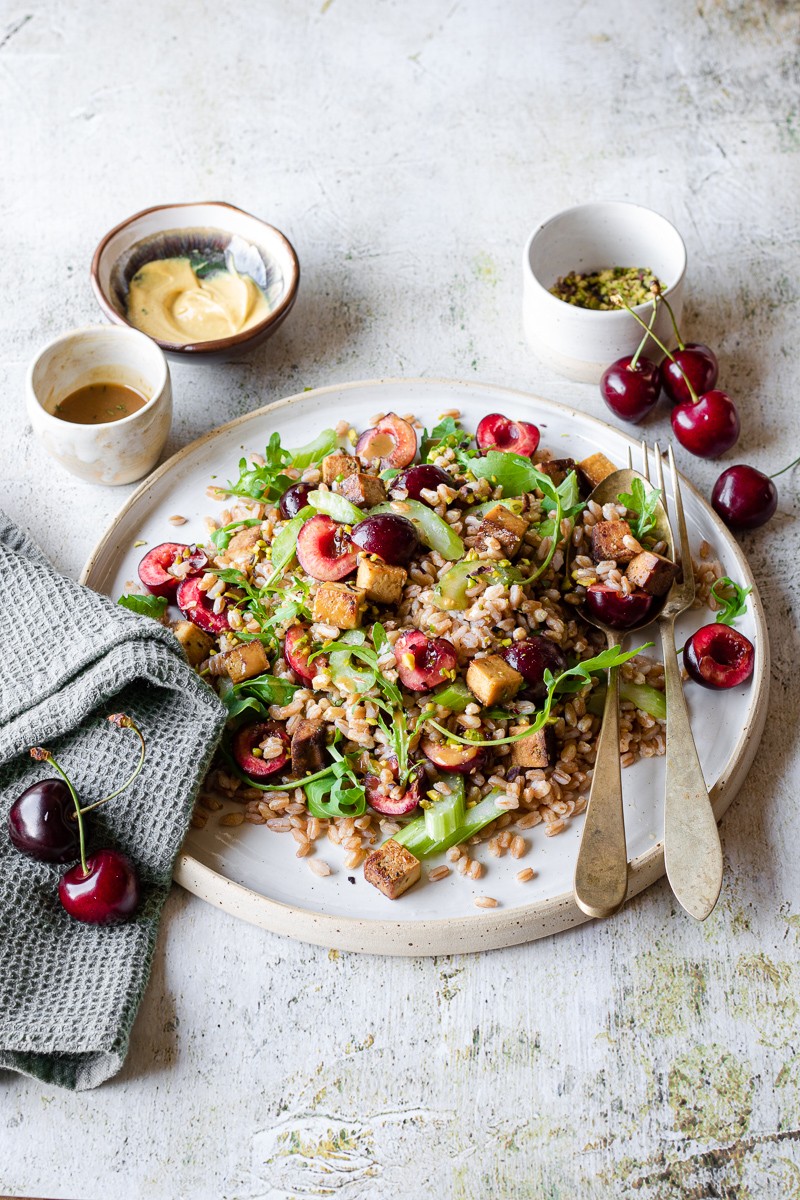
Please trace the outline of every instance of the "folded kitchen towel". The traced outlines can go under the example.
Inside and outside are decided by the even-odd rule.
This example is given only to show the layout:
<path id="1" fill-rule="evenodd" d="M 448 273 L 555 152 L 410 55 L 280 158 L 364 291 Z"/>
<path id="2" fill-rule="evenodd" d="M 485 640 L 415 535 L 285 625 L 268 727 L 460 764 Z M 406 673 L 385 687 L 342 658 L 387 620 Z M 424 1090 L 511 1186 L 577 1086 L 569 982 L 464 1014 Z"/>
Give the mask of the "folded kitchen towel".
<path id="1" fill-rule="evenodd" d="M 0 1066 L 78 1091 L 96 1086 L 119 1071 L 126 1053 L 131 1029 L 149 974 L 160 914 L 170 883 L 173 864 L 188 827 L 195 796 L 224 726 L 224 709 L 215 695 L 187 665 L 171 632 L 147 617 L 139 617 L 56 572 L 29 538 L 0 512 L 0 1000 Z M 144 768 L 131 788 L 87 817 L 88 848 L 115 847 L 133 859 L 142 883 L 142 903 L 128 923 L 103 927 L 86 925 L 71 918 L 59 904 L 56 885 L 66 867 L 40 862 L 15 850 L 7 836 L 8 811 L 16 796 L 32 782 L 56 774 L 47 763 L 33 762 L 27 749 L 40 744 L 51 750 L 85 802 L 100 798 L 128 776 L 138 760 L 138 738 L 109 724 L 105 717 L 120 710 L 134 718 L 148 743 Z"/>

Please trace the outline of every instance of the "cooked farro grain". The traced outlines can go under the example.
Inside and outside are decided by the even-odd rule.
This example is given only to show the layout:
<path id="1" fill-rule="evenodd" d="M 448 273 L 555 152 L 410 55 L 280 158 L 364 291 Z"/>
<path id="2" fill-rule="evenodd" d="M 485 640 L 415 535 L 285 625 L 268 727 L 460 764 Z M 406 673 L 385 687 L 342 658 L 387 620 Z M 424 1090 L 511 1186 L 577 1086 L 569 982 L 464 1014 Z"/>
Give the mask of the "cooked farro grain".
<path id="1" fill-rule="evenodd" d="M 474 898 L 474 906 L 481 908 L 493 908 L 498 907 L 498 901 L 492 897 L 483 895 L 485 896 L 478 896 Z"/>

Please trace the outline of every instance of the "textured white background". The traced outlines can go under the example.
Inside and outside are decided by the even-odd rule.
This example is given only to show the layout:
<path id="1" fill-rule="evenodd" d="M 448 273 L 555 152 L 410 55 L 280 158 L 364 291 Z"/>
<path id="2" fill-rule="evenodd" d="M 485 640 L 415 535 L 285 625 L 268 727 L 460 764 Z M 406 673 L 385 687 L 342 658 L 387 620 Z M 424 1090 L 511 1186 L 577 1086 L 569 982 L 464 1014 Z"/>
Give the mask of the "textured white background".
<path id="1" fill-rule="evenodd" d="M 605 415 L 597 392 L 553 377 L 532 358 L 521 337 L 519 255 L 530 228 L 558 208 L 592 198 L 630 198 L 664 211 L 685 234 L 690 264 L 687 330 L 719 350 L 722 382 L 740 403 L 744 429 L 736 455 L 773 471 L 798 452 L 797 388 L 800 12 L 794 0 L 678 0 L 659 6 L 628 0 L 426 0 L 268 0 L 223 4 L 70 0 L 25 4 L 14 0 L 0 16 L 1 503 L 73 575 L 126 493 L 93 488 L 59 472 L 34 445 L 23 410 L 23 370 L 39 343 L 65 328 L 98 320 L 87 276 L 92 251 L 104 230 L 141 206 L 178 199 L 227 199 L 276 223 L 295 243 L 303 269 L 299 303 L 280 333 L 249 362 L 175 368 L 176 418 L 169 449 L 271 398 L 334 381 L 404 373 L 476 378 L 530 389 Z M 780 512 L 768 530 L 744 538 L 768 606 L 774 659 L 770 721 L 751 777 L 721 826 L 727 871 L 721 904 L 703 928 L 678 911 L 660 883 L 612 921 L 518 949 L 464 958 L 403 961 L 332 954 L 265 935 L 176 891 L 168 903 L 153 976 L 122 1075 L 98 1091 L 77 1097 L 6 1075 L 0 1105 L 0 1191 L 29 1196 L 277 1200 L 333 1194 L 349 1200 L 426 1196 L 566 1200 L 636 1194 L 643 1199 L 800 1197 L 800 899 L 798 895 L 796 478 L 782 477 Z M 708 488 L 720 468 L 682 458 L 691 478 Z M 665 436 L 664 409 L 647 432 Z"/>

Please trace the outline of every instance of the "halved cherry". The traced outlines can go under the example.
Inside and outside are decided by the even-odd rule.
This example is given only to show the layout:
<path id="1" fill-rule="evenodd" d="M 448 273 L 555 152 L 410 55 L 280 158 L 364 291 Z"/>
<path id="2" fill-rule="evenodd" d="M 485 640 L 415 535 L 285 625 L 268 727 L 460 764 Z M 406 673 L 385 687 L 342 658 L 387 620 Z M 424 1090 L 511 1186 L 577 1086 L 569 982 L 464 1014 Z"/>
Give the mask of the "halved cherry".
<path id="1" fill-rule="evenodd" d="M 384 790 L 379 778 L 373 774 L 369 774 L 364 777 L 364 784 L 367 800 L 371 808 L 384 815 L 396 816 L 405 815 L 413 811 L 418 805 L 422 797 L 424 780 L 424 768 L 418 767 L 407 787 L 399 798 L 395 799 L 389 796 Z"/>
<path id="2" fill-rule="evenodd" d="M 325 514 L 317 514 L 303 524 L 297 537 L 297 558 L 308 575 L 320 581 L 339 581 L 357 569 L 357 550 L 344 527 Z"/>
<path id="3" fill-rule="evenodd" d="M 268 721 L 248 725 L 239 730 L 233 740 L 232 749 L 233 755 L 240 768 L 247 774 L 255 778 L 264 778 L 272 776 L 288 766 L 291 755 L 291 740 L 282 722 Z M 281 754 L 273 758 L 264 758 L 262 754 L 254 753 L 266 739 L 278 736 L 282 744 Z"/>
<path id="4" fill-rule="evenodd" d="M 486 416 L 479 423 L 476 433 L 476 442 L 481 450 L 495 449 L 502 451 L 510 451 L 525 456 L 533 456 L 539 444 L 540 434 L 538 427 L 531 423 L 523 421 L 513 421 L 501 414 L 494 413 Z"/>
<path id="5" fill-rule="evenodd" d="M 289 665 L 298 677 L 304 681 L 310 683 L 316 675 L 327 666 L 327 659 L 322 654 L 309 663 L 309 658 L 313 651 L 308 629 L 304 625 L 297 624 L 292 626 L 287 630 L 284 641 L 284 656 Z"/>
<path id="6" fill-rule="evenodd" d="M 648 615 L 655 601 L 655 597 L 640 589 L 633 591 L 627 596 L 607 584 L 598 583 L 588 586 L 585 602 L 590 612 L 606 625 L 613 629 L 629 629 L 642 623 Z"/>
<path id="7" fill-rule="evenodd" d="M 417 439 L 415 430 L 409 423 L 395 414 L 390 412 L 384 416 L 378 424 L 362 433 L 356 445 L 356 454 L 362 459 L 368 461 L 379 459 L 382 469 L 405 467 L 413 461 L 417 451 Z"/>
<path id="8" fill-rule="evenodd" d="M 213 609 L 214 602 L 208 598 L 208 594 L 200 589 L 200 577 L 194 576 L 182 581 L 178 587 L 176 598 L 176 602 L 185 618 L 207 632 L 217 634 L 229 628 L 227 612 L 215 613 Z"/>
<path id="9" fill-rule="evenodd" d="M 486 748 L 478 746 L 468 746 L 460 744 L 450 745 L 446 743 L 423 739 L 420 744 L 421 749 L 428 759 L 432 762 L 442 771 L 449 773 L 466 774 L 478 769 L 485 762 Z"/>
<path id="10" fill-rule="evenodd" d="M 186 544 L 166 542 L 151 549 L 142 559 L 138 567 L 139 579 L 152 595 L 171 597 L 176 591 L 179 581 L 175 576 L 169 573 L 168 568 L 174 565 L 181 553 L 190 549 Z"/>
<path id="11" fill-rule="evenodd" d="M 702 627 L 691 636 L 684 647 L 683 659 L 686 670 L 694 681 L 710 689 L 719 690 L 731 688 L 747 682 L 753 674 L 755 651 L 752 642 L 740 632 L 720 623 L 712 623 Z"/>
<path id="12" fill-rule="evenodd" d="M 403 685 L 410 690 L 420 692 L 428 691 L 453 678 L 457 665 L 457 656 L 454 646 L 447 639 L 436 637 L 431 638 L 420 631 L 411 629 L 401 634 L 393 648 L 399 676 Z"/>

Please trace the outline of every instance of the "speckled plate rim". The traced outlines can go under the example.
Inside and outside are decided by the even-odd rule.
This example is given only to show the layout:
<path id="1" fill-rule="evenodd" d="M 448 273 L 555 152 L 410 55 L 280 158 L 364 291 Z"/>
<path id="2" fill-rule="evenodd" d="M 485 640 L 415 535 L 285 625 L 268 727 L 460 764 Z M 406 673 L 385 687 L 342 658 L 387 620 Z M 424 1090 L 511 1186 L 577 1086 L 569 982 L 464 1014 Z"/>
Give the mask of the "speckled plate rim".
<path id="1" fill-rule="evenodd" d="M 180 853 L 172 876 L 176 882 L 203 900 L 257 926 L 310 944 L 362 953 L 411 956 L 476 952 L 524 943 L 566 930 L 589 920 L 568 892 L 511 909 L 481 910 L 467 917 L 400 921 L 365 919 L 324 914 L 276 901 L 224 877 L 189 854 Z M 499 399 L 534 402 L 539 407 L 596 427 L 600 446 L 603 434 L 612 433 L 638 451 L 641 443 L 623 431 L 571 407 L 505 386 L 433 377 L 389 378 L 330 385 L 282 398 L 220 426 L 190 443 L 154 471 L 126 501 L 90 554 L 79 581 L 91 588 L 93 573 L 114 537 L 118 521 L 145 498 L 153 485 L 214 438 L 295 403 L 330 394 L 388 385 L 439 386 L 494 394 Z M 718 822 L 741 787 L 755 756 L 766 720 L 769 688 L 769 642 L 763 605 L 754 582 L 750 600 L 758 633 L 749 720 L 744 726 L 725 767 L 710 794 Z M 650 886 L 665 874 L 663 845 L 660 841 L 629 862 L 628 900 Z M 681 484 L 700 501 L 742 576 L 752 580 L 751 569 L 737 543 L 695 487 L 681 474 Z"/>

